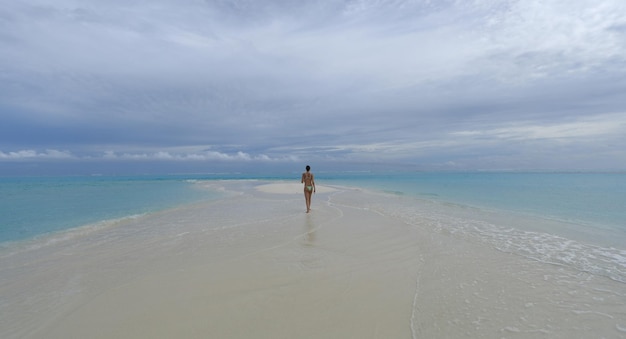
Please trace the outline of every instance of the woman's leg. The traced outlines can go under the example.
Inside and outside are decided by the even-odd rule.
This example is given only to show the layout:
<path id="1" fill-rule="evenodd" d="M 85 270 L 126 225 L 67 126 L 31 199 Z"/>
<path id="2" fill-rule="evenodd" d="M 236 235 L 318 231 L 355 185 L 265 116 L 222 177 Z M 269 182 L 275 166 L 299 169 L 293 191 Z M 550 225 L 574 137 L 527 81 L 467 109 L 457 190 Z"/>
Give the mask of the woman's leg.
<path id="1" fill-rule="evenodd" d="M 307 214 L 310 210 L 311 198 L 312 193 L 310 191 L 306 191 L 304 192 L 306 205 L 307 209 Z"/>

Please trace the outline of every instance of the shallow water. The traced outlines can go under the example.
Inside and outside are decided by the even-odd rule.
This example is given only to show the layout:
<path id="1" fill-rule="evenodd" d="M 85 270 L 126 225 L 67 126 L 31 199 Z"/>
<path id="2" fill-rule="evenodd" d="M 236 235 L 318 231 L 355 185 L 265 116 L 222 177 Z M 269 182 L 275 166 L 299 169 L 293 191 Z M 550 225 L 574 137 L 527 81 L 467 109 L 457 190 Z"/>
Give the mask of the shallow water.
<path id="1" fill-rule="evenodd" d="M 332 198 L 334 204 L 371 210 L 393 219 L 399 219 L 423 233 L 416 241 L 421 247 L 416 292 L 414 337 L 541 337 L 554 338 L 625 337 L 626 311 L 626 251 L 612 247 L 602 247 L 572 240 L 539 231 L 526 231 L 527 227 L 539 230 L 559 228 L 560 221 L 435 201 L 412 198 L 396 194 L 366 193 L 357 195 L 339 196 Z"/>
<path id="2" fill-rule="evenodd" d="M 447 202 L 465 206 L 508 213 L 513 217 L 521 215 L 560 221 L 560 228 L 548 229 L 539 229 L 555 235 L 591 241 L 599 245 L 618 246 L 626 243 L 626 199 L 626 174 L 622 173 L 488 173 L 479 172 L 471 173 L 393 173 L 389 174 L 361 173 L 330 176 L 330 182 L 352 185 L 409 196 L 436 202 Z M 532 223 L 514 225 L 518 227 L 525 227 L 529 230 L 537 230 L 538 226 Z"/>
<path id="3" fill-rule="evenodd" d="M 138 177 L 39 177 L 17 178 L 0 178 L 0 240 L 0 244 L 13 241 L 25 240 L 46 234 L 120 218 L 128 217 L 156 211 L 191 202 L 218 198 L 217 193 L 198 189 L 193 182 L 184 177 L 158 177 L 140 176 Z"/>

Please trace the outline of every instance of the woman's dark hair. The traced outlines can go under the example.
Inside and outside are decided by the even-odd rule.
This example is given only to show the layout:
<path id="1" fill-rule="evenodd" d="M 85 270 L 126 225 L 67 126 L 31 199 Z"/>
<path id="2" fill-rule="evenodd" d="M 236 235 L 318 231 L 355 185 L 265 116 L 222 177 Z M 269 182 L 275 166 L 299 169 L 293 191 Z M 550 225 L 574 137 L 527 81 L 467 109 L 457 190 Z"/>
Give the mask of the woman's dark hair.
<path id="1" fill-rule="evenodd" d="M 310 171 L 310 167 L 308 164 L 306 167 L 307 172 L 308 171 Z"/>

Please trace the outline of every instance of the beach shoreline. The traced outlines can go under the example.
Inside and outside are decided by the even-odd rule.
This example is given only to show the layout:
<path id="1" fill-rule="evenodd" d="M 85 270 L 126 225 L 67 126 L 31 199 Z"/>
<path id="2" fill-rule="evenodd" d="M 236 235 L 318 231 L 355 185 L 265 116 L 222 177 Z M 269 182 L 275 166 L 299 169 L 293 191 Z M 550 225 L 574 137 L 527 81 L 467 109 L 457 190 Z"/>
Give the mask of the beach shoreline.
<path id="1" fill-rule="evenodd" d="M 107 228 L 12 257 L 2 264 L 3 317 L 0 335 L 4 338 L 56 338 L 79 337 L 102 338 L 207 337 L 328 338 L 515 337 L 572 338 L 594 336 L 623 337 L 626 291 L 624 285 L 601 276 L 552 265 L 494 249 L 477 240 L 450 231 L 425 214 L 407 218 L 402 212 L 416 201 L 401 196 L 368 192 L 355 188 L 320 185 L 313 198 L 312 213 L 306 215 L 300 184 L 281 182 L 230 182 L 199 183 L 235 193 L 216 201 L 196 203 L 127 220 L 112 228 Z"/>

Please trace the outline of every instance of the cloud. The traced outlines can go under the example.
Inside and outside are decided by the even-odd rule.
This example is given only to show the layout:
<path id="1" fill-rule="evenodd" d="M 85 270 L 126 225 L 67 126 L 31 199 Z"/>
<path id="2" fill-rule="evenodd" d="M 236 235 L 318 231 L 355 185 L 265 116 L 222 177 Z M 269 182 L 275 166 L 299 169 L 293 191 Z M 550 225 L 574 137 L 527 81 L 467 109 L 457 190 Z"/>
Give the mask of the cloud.
<path id="1" fill-rule="evenodd" d="M 589 139 L 607 137 L 624 137 L 624 131 L 626 131 L 626 113 L 618 113 L 587 117 L 581 117 L 574 121 L 569 122 L 549 123 L 544 122 L 540 123 L 536 122 L 518 123 L 514 125 L 494 127 L 481 130 L 471 130 L 451 132 L 451 136 L 475 138 L 489 138 L 505 140 L 525 140 L 548 139 L 572 142 L 578 142 L 580 138 Z"/>
<path id="2" fill-rule="evenodd" d="M 374 162 L 381 159 L 418 164 L 434 161 L 462 166 L 461 150 L 471 146 L 475 157 L 527 151 L 530 142 L 542 140 L 556 151 L 564 143 L 622 154 L 615 146 L 625 138 L 612 122 L 623 117 L 626 87 L 626 7 L 621 0 L 590 1 L 538 0 L 400 1 L 335 0 L 296 2 L 288 1 L 199 1 L 103 2 L 26 0 L 9 2 L 0 10 L 0 139 L 1 159 L 8 159 L 23 150 L 62 149 L 76 158 L 124 161 L 268 161 L 302 159 L 326 159 Z M 572 165 L 566 153 L 558 152 L 565 166 L 586 166 L 586 159 Z M 515 158 L 498 157 L 503 166 Z M 616 161 L 610 166 L 626 166 Z"/>
<path id="3" fill-rule="evenodd" d="M 159 151 L 148 153 L 137 153 L 106 151 L 99 155 L 78 156 L 68 151 L 50 150 L 40 152 L 33 150 L 23 150 L 12 152 L 4 152 L 0 151 L 0 161 L 31 160 L 51 160 L 49 159 L 64 160 L 101 161 L 168 161 L 172 162 L 179 161 L 215 161 L 213 160 L 236 162 L 250 162 L 295 161 L 297 157 L 280 157 L 276 158 L 261 154 L 253 156 L 247 153 L 240 151 L 232 154 L 213 151 L 207 151 L 188 153 L 175 153 L 167 151 Z"/>
<path id="4" fill-rule="evenodd" d="M 38 152 L 34 150 L 23 150 L 11 152 L 4 152 L 0 151 L 0 160 L 29 160 L 36 159 L 53 160 L 51 159 L 58 160 L 75 159 L 74 155 L 67 151 L 62 151 L 49 149 L 41 152 Z"/>

